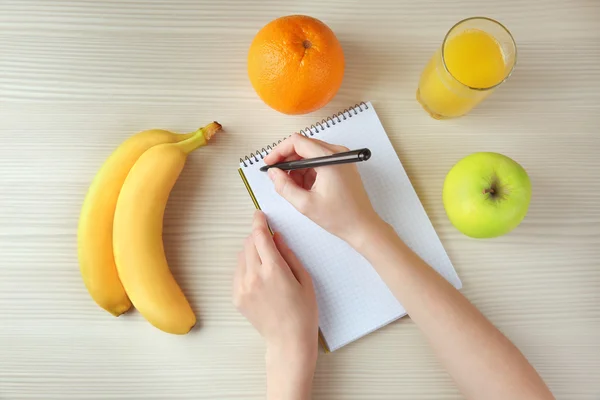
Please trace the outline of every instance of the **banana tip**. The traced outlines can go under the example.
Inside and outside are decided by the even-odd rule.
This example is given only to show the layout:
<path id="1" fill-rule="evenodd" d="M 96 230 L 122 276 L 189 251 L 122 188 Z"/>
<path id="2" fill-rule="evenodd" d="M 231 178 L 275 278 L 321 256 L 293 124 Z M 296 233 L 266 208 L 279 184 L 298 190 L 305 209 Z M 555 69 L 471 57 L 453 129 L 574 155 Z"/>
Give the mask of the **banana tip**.
<path id="1" fill-rule="evenodd" d="M 222 129 L 222 125 L 215 121 L 203 128 L 204 134 L 206 140 L 210 140 L 214 135 Z"/>

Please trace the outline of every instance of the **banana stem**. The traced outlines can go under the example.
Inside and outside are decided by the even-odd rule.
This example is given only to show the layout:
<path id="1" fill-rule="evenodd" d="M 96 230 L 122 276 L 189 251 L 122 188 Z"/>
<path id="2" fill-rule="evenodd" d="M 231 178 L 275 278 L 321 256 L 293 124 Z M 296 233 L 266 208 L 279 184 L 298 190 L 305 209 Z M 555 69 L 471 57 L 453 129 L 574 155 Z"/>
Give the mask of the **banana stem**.
<path id="1" fill-rule="evenodd" d="M 198 148 L 207 144 L 208 140 L 210 140 L 217 132 L 221 130 L 222 126 L 217 122 L 212 122 L 206 126 L 197 130 L 191 137 L 184 140 L 175 144 L 180 147 L 184 153 L 188 154 Z"/>

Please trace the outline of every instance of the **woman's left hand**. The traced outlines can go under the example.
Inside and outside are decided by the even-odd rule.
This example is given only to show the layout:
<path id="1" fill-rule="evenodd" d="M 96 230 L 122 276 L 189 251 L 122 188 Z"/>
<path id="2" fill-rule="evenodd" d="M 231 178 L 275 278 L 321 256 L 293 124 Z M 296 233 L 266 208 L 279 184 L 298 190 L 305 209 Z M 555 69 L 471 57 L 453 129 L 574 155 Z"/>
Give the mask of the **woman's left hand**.
<path id="1" fill-rule="evenodd" d="M 233 298 L 235 306 L 241 312 L 266 340 L 267 346 L 267 374 L 269 390 L 269 398 L 297 398 L 288 396 L 310 387 L 315 368 L 318 349 L 318 309 L 312 280 L 309 274 L 278 234 L 271 236 L 265 215 L 258 210 L 254 217 L 252 234 L 246 239 L 243 250 L 238 257 L 238 266 L 234 276 Z"/>

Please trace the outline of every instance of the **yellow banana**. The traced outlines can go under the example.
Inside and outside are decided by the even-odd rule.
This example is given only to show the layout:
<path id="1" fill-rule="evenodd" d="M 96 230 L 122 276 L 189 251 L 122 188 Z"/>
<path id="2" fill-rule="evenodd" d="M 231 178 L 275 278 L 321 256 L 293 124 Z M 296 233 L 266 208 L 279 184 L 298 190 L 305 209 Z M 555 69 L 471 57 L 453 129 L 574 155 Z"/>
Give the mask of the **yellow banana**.
<path id="1" fill-rule="evenodd" d="M 124 183 L 118 198 L 114 219 L 113 236 L 114 254 L 119 277 L 129 297 L 136 308 L 152 325 L 168 333 L 183 334 L 189 332 L 196 322 L 196 317 L 183 293 L 171 273 L 165 256 L 162 237 L 164 211 L 171 191 L 185 164 L 188 154 L 197 148 L 203 146 L 221 127 L 218 123 L 214 122 L 196 132 L 194 136 L 178 143 L 163 144 L 152 147 L 141 156 L 132 168 Z"/>
<path id="2" fill-rule="evenodd" d="M 89 189 L 83 204 L 80 216 L 78 230 L 78 255 L 82 277 L 89 292 L 97 304 L 112 314 L 118 316 L 126 311 L 131 307 L 131 303 L 118 277 L 113 255 L 113 219 L 119 192 L 132 166 L 145 151 L 158 144 L 176 142 L 190 138 L 195 134 L 177 134 L 162 130 L 148 130 L 136 134 L 128 139 L 119 146 L 105 162 L 95 177 Z"/>

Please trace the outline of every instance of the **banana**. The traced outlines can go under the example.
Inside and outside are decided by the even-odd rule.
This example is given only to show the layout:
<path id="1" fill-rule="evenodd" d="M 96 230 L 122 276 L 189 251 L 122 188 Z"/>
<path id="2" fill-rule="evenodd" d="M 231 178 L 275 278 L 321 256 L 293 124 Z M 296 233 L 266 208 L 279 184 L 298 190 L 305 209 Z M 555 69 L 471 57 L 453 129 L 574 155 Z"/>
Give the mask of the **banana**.
<path id="1" fill-rule="evenodd" d="M 119 193 L 124 182 L 132 166 L 145 151 L 158 144 L 178 142 L 192 137 L 195 133 L 185 134 L 177 134 L 162 130 L 150 130 L 140 132 L 123 142 L 104 163 L 95 177 L 84 200 L 79 220 L 78 233 L 78 255 L 81 274 L 88 290 L 92 297 L 98 305 L 115 316 L 119 316 L 131 307 L 131 303 L 118 277 L 113 254 L 113 219 Z"/>
<path id="2" fill-rule="evenodd" d="M 213 122 L 197 132 L 192 137 L 180 142 L 154 146 L 141 155 L 126 178 L 118 198 L 114 219 L 113 234 L 114 254 L 119 277 L 128 295 L 136 309 L 154 326 L 166 332 L 176 334 L 184 334 L 189 332 L 196 322 L 196 317 L 186 298 L 171 273 L 165 256 L 162 237 L 164 211 L 171 191 L 185 164 L 188 154 L 199 147 L 204 146 L 211 137 L 222 128 L 220 124 Z"/>

